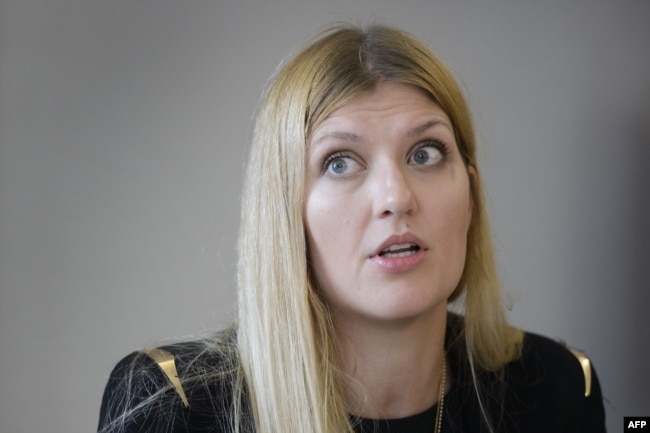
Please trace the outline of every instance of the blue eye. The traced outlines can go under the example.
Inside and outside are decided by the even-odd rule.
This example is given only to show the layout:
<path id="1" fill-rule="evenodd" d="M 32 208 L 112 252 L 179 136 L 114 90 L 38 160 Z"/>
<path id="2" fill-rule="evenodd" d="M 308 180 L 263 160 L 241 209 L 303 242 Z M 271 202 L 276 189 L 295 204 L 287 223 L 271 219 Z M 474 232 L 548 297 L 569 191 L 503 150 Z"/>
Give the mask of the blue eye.
<path id="1" fill-rule="evenodd" d="M 444 155 L 444 151 L 439 145 L 435 144 L 427 144 L 416 149 L 410 157 L 408 162 L 411 164 L 423 166 L 429 166 L 434 165 L 441 161 Z"/>
<path id="2" fill-rule="evenodd" d="M 429 154 L 426 150 L 421 148 L 416 151 L 413 156 L 413 159 L 415 163 L 423 165 L 424 164 L 430 159 Z"/>
<path id="3" fill-rule="evenodd" d="M 363 169 L 362 165 L 354 158 L 338 152 L 328 157 L 323 166 L 323 171 L 333 176 L 344 176 L 359 171 Z"/>
<path id="4" fill-rule="evenodd" d="M 337 174 L 344 174 L 347 169 L 348 165 L 346 159 L 347 158 L 338 157 L 330 162 L 329 165 L 329 170 Z"/>

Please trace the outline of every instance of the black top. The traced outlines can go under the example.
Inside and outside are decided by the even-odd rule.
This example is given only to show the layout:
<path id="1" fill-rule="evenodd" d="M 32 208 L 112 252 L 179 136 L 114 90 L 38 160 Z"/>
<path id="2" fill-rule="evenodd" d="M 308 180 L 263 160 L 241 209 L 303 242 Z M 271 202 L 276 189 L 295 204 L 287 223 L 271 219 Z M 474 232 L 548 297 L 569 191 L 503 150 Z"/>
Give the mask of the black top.
<path id="1" fill-rule="evenodd" d="M 582 433 L 605 433 L 604 411 L 600 386 L 592 368 L 591 396 L 585 397 L 585 376 L 579 361 L 566 347 L 547 338 L 527 332 L 524 338 L 522 357 L 506 365 L 500 375 L 478 371 L 478 387 L 483 397 L 484 410 L 489 414 L 495 432 L 550 433 L 559 432 Z M 167 386 L 168 390 L 122 429 L 110 429 L 109 432 L 143 433 L 165 432 L 176 433 L 225 433 L 232 410 L 230 378 L 205 382 L 183 383 L 190 407 L 185 408 L 178 393 L 168 386 L 169 382 L 153 360 L 136 352 L 121 360 L 111 374 L 104 393 L 100 414 L 99 430 L 123 414 L 125 407 L 118 401 L 127 393 L 134 394 L 129 406 L 134 407 L 156 391 Z M 469 367 L 460 344 L 447 346 L 452 387 L 445 397 L 442 424 L 442 433 L 487 432 Z M 404 418 L 389 420 L 351 419 L 358 433 L 433 433 L 437 407 L 433 406 L 425 412 Z M 182 379 L 190 369 L 200 369 L 200 365 L 212 365 L 220 360 L 205 354 L 195 363 L 200 346 L 195 343 L 181 343 L 163 348 L 174 354 L 179 375 Z"/>

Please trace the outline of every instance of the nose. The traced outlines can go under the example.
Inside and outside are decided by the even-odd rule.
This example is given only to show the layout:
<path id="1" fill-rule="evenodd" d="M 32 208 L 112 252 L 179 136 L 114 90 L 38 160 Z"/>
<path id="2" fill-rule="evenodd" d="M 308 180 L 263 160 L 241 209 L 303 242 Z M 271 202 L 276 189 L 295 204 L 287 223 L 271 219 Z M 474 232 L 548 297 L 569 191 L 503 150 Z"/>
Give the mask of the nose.
<path id="1" fill-rule="evenodd" d="M 373 191 L 374 199 L 374 213 L 379 217 L 410 215 L 417 210 L 417 204 L 412 187 L 409 183 L 409 179 L 407 175 L 403 173 L 402 168 L 395 164 L 391 164 L 383 167 L 375 173 L 375 178 Z"/>

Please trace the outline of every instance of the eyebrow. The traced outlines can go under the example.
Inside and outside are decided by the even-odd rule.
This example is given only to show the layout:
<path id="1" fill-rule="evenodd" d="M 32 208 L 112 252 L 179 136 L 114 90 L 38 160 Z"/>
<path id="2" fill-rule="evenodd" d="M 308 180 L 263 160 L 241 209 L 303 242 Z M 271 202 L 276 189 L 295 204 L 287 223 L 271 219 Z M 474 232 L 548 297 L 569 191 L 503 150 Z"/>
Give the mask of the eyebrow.
<path id="1" fill-rule="evenodd" d="M 358 135 L 350 132 L 336 131 L 331 131 L 319 137 L 311 144 L 316 145 L 322 141 L 328 138 L 333 138 L 339 140 L 351 142 L 360 142 L 364 140 Z"/>
<path id="2" fill-rule="evenodd" d="M 412 137 L 420 135 L 424 132 L 430 128 L 438 125 L 442 125 L 446 127 L 453 132 L 451 126 L 447 122 L 442 119 L 432 119 L 420 125 L 415 127 L 408 130 L 406 134 L 407 137 Z"/>
<path id="3" fill-rule="evenodd" d="M 317 145 L 326 139 L 332 138 L 335 139 L 348 142 L 358 143 L 363 141 L 362 137 L 354 133 L 342 131 L 329 131 L 316 139 L 311 145 Z M 432 119 L 420 125 L 413 127 L 406 132 L 405 136 L 409 138 L 415 137 L 420 135 L 427 130 L 438 125 L 443 125 L 452 132 L 453 132 L 452 128 L 445 120 L 436 118 L 437 119 Z"/>

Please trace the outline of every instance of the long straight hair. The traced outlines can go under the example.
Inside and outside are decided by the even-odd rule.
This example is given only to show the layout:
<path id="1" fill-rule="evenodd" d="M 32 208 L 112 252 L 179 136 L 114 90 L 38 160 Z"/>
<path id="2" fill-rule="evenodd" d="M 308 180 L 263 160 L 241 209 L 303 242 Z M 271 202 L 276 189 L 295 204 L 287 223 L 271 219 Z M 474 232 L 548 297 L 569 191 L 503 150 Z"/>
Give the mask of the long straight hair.
<path id="1" fill-rule="evenodd" d="M 247 398 L 257 433 L 327 433 L 352 431 L 343 399 L 340 375 L 336 363 L 336 348 L 331 318 L 311 276 L 303 220 L 303 204 L 308 140 L 314 128 L 331 113 L 359 95 L 373 90 L 381 82 L 403 83 L 424 90 L 449 115 L 463 160 L 474 171 L 470 178 L 473 213 L 467 241 L 466 263 L 459 284 L 449 299 L 464 303 L 465 316 L 463 333 L 467 358 L 473 368 L 494 372 L 518 356 L 522 333 L 507 324 L 503 309 L 504 297 L 498 281 L 475 149 L 475 138 L 470 114 L 458 85 L 446 67 L 419 41 L 405 32 L 387 26 L 374 26 L 364 29 L 348 26 L 337 26 L 324 33 L 280 68 L 263 97 L 258 113 L 245 178 L 238 249 L 238 324 L 237 343 L 243 377 L 235 403 Z"/>

